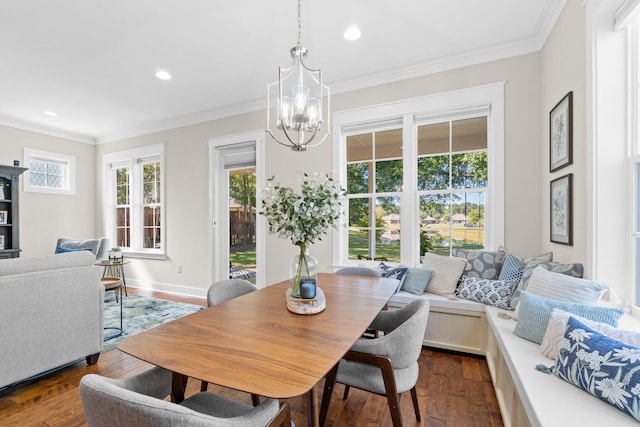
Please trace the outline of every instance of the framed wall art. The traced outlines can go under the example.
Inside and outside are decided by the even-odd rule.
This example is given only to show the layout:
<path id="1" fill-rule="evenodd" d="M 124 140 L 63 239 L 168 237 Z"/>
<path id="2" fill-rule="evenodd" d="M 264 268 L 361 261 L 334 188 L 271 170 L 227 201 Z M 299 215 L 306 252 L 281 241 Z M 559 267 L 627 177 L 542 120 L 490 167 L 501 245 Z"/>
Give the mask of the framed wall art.
<path id="1" fill-rule="evenodd" d="M 550 136 L 550 173 L 572 164 L 573 121 L 572 100 L 572 91 L 570 91 L 558 102 L 550 112 L 549 126 Z"/>
<path id="2" fill-rule="evenodd" d="M 0 224 L 7 224 L 8 222 L 8 211 L 0 211 Z"/>
<path id="3" fill-rule="evenodd" d="M 572 238 L 572 178 L 573 174 L 568 174 L 550 182 L 550 238 L 551 242 L 559 243 L 569 245 L 573 245 Z"/>

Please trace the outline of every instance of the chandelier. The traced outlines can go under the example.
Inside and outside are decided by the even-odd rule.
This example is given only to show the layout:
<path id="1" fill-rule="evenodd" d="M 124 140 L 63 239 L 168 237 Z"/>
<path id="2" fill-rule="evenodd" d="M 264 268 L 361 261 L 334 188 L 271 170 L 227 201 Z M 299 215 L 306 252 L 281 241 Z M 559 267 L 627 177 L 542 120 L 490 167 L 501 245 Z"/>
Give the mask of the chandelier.
<path id="1" fill-rule="evenodd" d="M 321 70 L 310 69 L 305 63 L 307 51 L 301 44 L 301 11 L 300 0 L 298 0 L 298 33 L 297 44 L 290 51 L 293 61 L 289 68 L 279 67 L 279 80 L 268 85 L 267 124 L 267 131 L 276 142 L 289 147 L 295 151 L 304 151 L 321 143 L 330 135 L 329 88 L 322 83 Z M 275 101 L 277 115 L 272 122 L 271 111 Z M 326 117 L 326 130 L 321 132 L 324 121 L 323 117 Z M 326 96 L 326 111 L 323 110 L 323 100 Z M 309 144 L 315 140 L 314 144 Z"/>

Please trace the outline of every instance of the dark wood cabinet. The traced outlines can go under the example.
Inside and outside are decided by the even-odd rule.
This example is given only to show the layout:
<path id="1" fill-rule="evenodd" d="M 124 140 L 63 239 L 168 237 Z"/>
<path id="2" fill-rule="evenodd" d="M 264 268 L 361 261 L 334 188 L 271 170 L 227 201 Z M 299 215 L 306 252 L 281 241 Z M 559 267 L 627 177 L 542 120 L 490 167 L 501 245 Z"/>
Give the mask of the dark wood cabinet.
<path id="1" fill-rule="evenodd" d="M 21 174 L 28 168 L 0 165 L 0 259 L 20 257 L 19 218 L 19 179 Z"/>

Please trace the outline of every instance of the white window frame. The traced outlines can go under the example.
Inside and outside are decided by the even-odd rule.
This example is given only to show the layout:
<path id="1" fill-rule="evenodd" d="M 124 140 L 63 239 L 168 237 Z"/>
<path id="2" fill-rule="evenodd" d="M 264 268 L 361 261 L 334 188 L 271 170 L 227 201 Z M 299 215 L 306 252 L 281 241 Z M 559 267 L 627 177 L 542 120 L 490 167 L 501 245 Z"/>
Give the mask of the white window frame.
<path id="1" fill-rule="evenodd" d="M 116 240 L 115 225 L 115 168 L 129 167 L 131 191 L 130 195 L 131 213 L 131 228 L 130 232 L 131 246 L 123 249 L 124 256 L 143 258 L 166 259 L 166 202 L 165 198 L 166 190 L 166 177 L 165 148 L 164 144 L 157 144 L 103 155 L 104 185 L 104 234 L 115 244 Z M 151 248 L 143 248 L 144 229 L 143 225 L 144 205 L 142 198 L 143 175 L 142 170 L 143 163 L 157 160 L 160 164 L 160 183 L 161 247 L 157 249 Z"/>
<path id="2" fill-rule="evenodd" d="M 24 186 L 24 191 L 28 192 L 52 194 L 65 195 L 76 195 L 76 161 L 74 156 L 44 151 L 28 148 L 24 148 L 24 157 L 23 161 L 26 168 L 29 168 L 33 160 L 37 160 L 45 162 L 49 162 L 62 164 L 65 170 L 65 178 L 63 188 L 58 188 L 46 187 L 31 185 L 31 179 L 30 170 L 25 171 Z"/>
<path id="3" fill-rule="evenodd" d="M 485 248 L 496 249 L 504 242 L 504 81 L 490 84 L 368 107 L 333 114 L 333 166 L 339 182 L 346 188 L 346 136 L 358 133 L 363 133 L 399 123 L 403 130 L 403 145 L 404 195 L 414 199 L 404 201 L 401 213 L 401 264 L 414 266 L 419 256 L 419 236 L 412 232 L 418 226 L 419 216 L 419 201 L 417 195 L 417 145 L 414 141 L 417 137 L 417 125 L 433 120 L 455 118 L 477 113 L 487 115 L 487 128 L 488 172 L 490 179 L 485 195 Z M 348 259 L 348 227 L 341 227 L 334 232 L 333 247 L 333 268 L 362 262 Z M 343 217 L 342 222 L 346 224 L 347 219 Z"/>

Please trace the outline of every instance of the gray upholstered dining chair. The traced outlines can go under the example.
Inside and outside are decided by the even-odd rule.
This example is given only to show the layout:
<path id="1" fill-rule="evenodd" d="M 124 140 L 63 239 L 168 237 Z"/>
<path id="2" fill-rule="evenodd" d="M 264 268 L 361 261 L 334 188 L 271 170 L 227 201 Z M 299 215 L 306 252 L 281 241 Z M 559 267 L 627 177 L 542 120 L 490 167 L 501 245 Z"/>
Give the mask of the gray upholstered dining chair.
<path id="1" fill-rule="evenodd" d="M 229 300 L 248 293 L 257 290 L 256 286 L 244 279 L 226 279 L 213 283 L 209 289 L 207 295 L 208 306 L 214 306 Z"/>
<path id="2" fill-rule="evenodd" d="M 163 400 L 171 391 L 171 372 L 158 367 L 154 368 L 124 379 L 113 379 L 94 374 L 87 374 L 81 379 L 79 388 L 86 419 L 90 427 L 126 427 L 130 426 L 143 427 L 169 427 L 184 425 L 195 427 L 214 426 L 243 427 L 252 426 L 256 427 L 290 425 L 290 408 L 286 402 L 281 405 L 274 399 L 268 399 L 256 407 L 229 400 L 221 396 L 206 392 L 197 393 L 178 404 Z"/>
<path id="3" fill-rule="evenodd" d="M 425 299 L 418 299 L 398 310 L 381 311 L 371 324 L 374 329 L 384 331 L 384 335 L 375 339 L 359 338 L 338 364 L 330 371 L 326 377 L 320 415 L 320 424 L 324 426 L 332 393 L 336 382 L 346 385 L 343 399 L 348 398 L 349 388 L 353 387 L 387 397 L 389 407 L 394 427 L 402 426 L 399 402 L 400 394 L 410 390 L 416 418 L 420 422 L 420 414 L 415 386 L 419 375 L 418 359 L 420 355 L 429 313 L 429 302 Z"/>
<path id="4" fill-rule="evenodd" d="M 345 267 L 336 271 L 335 274 L 352 275 L 366 276 L 375 277 L 380 277 L 381 273 L 371 268 L 363 267 Z"/>
<path id="5" fill-rule="evenodd" d="M 257 290 L 256 286 L 250 282 L 244 279 L 225 279 L 212 284 L 208 291 L 207 296 L 208 306 L 211 307 L 240 296 Z M 259 396 L 252 394 L 252 400 L 255 407 L 259 402 Z M 203 392 L 207 390 L 208 384 L 206 381 L 202 381 L 201 388 Z"/>

